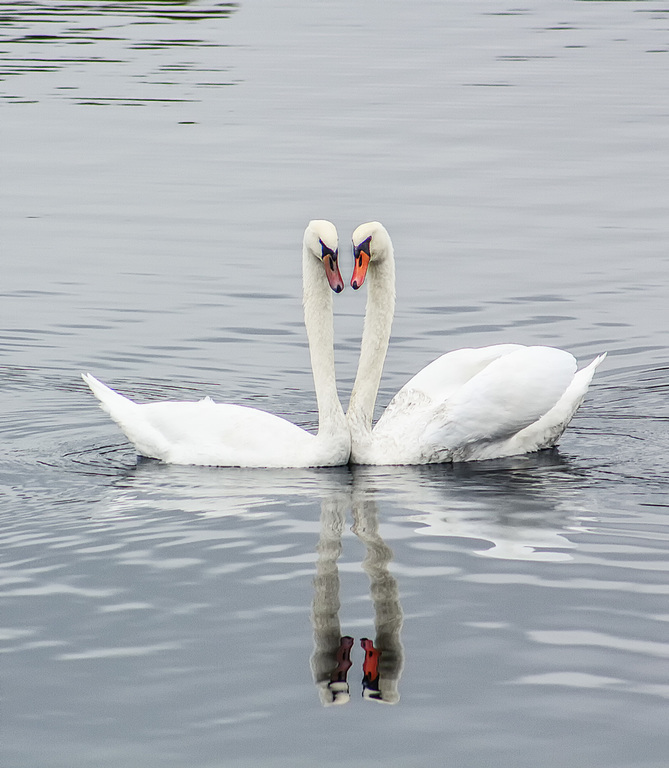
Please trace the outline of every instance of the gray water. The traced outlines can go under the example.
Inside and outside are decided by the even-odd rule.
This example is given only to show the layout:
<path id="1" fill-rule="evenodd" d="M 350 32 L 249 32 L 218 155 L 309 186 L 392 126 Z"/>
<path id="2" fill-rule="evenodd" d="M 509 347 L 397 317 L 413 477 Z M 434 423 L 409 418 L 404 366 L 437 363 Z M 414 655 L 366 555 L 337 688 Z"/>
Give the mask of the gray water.
<path id="1" fill-rule="evenodd" d="M 520 6 L 486 0 L 331 2 L 63 2 L 7 2 L 0 8 L 0 246 L 2 253 L 0 524 L 0 761 L 4 768 L 388 766 L 665 768 L 669 759 L 668 500 L 667 211 L 669 207 L 669 9 L 660 3 L 532 0 Z M 511 460 L 450 467 L 264 471 L 172 467 L 138 459 L 77 377 L 85 369 L 138 400 L 213 398 L 265 408 L 313 429 L 316 412 L 301 314 L 300 245 L 305 223 L 315 217 L 331 218 L 339 227 L 344 272 L 350 274 L 349 234 L 363 220 L 380 219 L 392 234 L 398 259 L 398 311 L 379 400 L 381 407 L 416 370 L 448 349 L 509 341 L 563 346 L 585 363 L 608 350 L 586 401 L 556 450 Z M 342 398 L 346 403 L 356 366 L 365 296 L 348 290 L 336 298 L 337 367 Z M 354 637 L 349 704 L 327 708 L 328 684 L 340 636 Z M 381 702 L 363 697 L 363 637 L 381 651 Z"/>

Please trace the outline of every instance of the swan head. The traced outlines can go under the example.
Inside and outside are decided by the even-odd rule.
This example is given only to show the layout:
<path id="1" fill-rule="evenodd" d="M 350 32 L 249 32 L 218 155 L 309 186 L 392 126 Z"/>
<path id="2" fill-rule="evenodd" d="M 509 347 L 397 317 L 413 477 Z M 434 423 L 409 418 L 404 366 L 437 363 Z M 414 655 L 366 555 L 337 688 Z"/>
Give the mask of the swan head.
<path id="1" fill-rule="evenodd" d="M 338 261 L 338 235 L 334 224 L 326 220 L 311 220 L 306 228 L 304 238 L 304 245 L 312 254 L 322 262 L 329 285 L 336 294 L 344 290 L 344 283 L 340 273 Z"/>
<path id="2" fill-rule="evenodd" d="M 350 285 L 356 290 L 361 287 L 365 279 L 370 262 L 380 263 L 386 258 L 391 248 L 391 242 L 387 231 L 381 223 L 375 221 L 365 223 L 356 228 L 352 236 L 354 261 L 354 269 Z"/>

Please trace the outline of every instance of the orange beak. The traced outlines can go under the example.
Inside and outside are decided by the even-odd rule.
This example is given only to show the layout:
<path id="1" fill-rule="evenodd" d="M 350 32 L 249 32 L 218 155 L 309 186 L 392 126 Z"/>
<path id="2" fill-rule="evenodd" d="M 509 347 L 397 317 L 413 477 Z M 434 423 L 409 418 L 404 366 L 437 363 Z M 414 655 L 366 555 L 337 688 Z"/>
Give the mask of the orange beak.
<path id="1" fill-rule="evenodd" d="M 323 262 L 328 282 L 332 290 L 336 293 L 340 293 L 344 288 L 344 283 L 339 268 L 337 256 L 336 254 L 334 255 L 324 255 Z"/>
<path id="2" fill-rule="evenodd" d="M 354 248 L 354 269 L 351 281 L 351 285 L 354 290 L 360 289 L 365 279 L 370 260 L 369 247 L 369 241 L 365 242 Z"/>

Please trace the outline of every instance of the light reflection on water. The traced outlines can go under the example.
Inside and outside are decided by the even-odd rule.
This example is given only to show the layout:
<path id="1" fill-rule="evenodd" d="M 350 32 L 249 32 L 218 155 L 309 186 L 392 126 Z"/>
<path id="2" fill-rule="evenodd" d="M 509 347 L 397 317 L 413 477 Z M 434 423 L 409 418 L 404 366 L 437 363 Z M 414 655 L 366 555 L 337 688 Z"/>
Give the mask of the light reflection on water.
<path id="1" fill-rule="evenodd" d="M 39 514 L 3 515 L 2 550 L 7 556 L 2 572 L 4 615 L 3 648 L 8 658 L 30 660 L 31 671 L 14 661 L 9 670 L 22 670 L 22 694 L 13 675 L 8 683 L 18 706 L 14 737 L 19 745 L 43 675 L 68 698 L 71 715 L 63 715 L 47 696 L 38 703 L 47 729 L 59 727 L 72 734 L 85 727 L 90 737 L 102 743 L 120 728 L 131 741 L 140 738 L 165 746 L 176 735 L 190 743 L 188 732 L 199 733 L 203 752 L 231 747 L 229 726 L 251 728 L 268 718 L 273 727 L 287 727 L 295 715 L 317 729 L 305 673 L 310 665 L 323 703 L 337 669 L 341 638 L 354 637 L 348 681 L 353 712 L 361 694 L 424 712 L 448 711 L 455 724 L 472 715 L 450 711 L 468 685 L 482 718 L 494 718 L 502 684 L 530 691 L 567 690 L 588 697 L 592 691 L 662 700 L 665 688 L 654 662 L 662 652 L 663 602 L 667 594 L 664 520 L 646 508 L 612 516 L 611 490 L 594 488 L 588 471 L 558 450 L 491 466 L 265 471 L 169 467 L 149 460 L 124 468 L 119 462 L 126 448 L 116 447 L 101 475 L 96 452 L 82 453 L 65 473 L 70 475 L 69 502 L 53 482 L 54 506 L 28 493 Z M 369 637 L 380 655 L 379 678 L 360 678 L 365 660 L 360 642 Z M 370 713 L 370 727 L 404 732 L 412 720 L 387 723 Z M 166 704 L 140 717 L 136 708 L 167 694 Z M 506 709 L 521 714 L 527 697 L 519 693 L 512 705 L 504 695 Z M 562 705 L 545 692 L 543 706 L 562 714 Z M 528 660 L 519 666 L 509 653 L 511 641 Z M 112 715 L 121 699 L 132 718 Z M 89 696 L 91 685 L 106 692 L 104 702 Z M 445 701 L 435 693 L 446 685 L 451 692 Z M 465 754 L 475 750 L 474 741 L 464 740 Z M 178 690 L 184 701 L 168 703 Z M 474 661 L 480 669 L 463 672 Z"/>
<path id="2" fill-rule="evenodd" d="M 234 85 L 234 81 L 224 75 L 228 70 L 218 56 L 206 67 L 178 57 L 190 50 L 222 49 L 227 44 L 215 38 L 213 29 L 202 28 L 202 22 L 227 18 L 237 9 L 238 3 L 200 3 L 130 0 L 120 3 L 81 2 L 53 5 L 34 3 L 5 3 L 0 14 L 3 32 L 0 41 L 9 51 L 0 64 L 0 79 L 8 83 L 10 91 L 0 92 L 0 97 L 10 103 L 35 103 L 49 97 L 67 99 L 81 105 L 114 105 L 125 106 L 200 101 L 194 92 L 186 97 L 170 94 L 170 86 L 183 87 L 191 84 L 197 89 Z M 122 80 L 124 90 L 106 94 L 88 91 L 89 70 L 95 73 L 97 85 Z M 146 69 L 147 57 L 145 52 L 151 52 L 150 69 Z M 28 96 L 36 82 L 40 90 Z M 22 76 L 31 76 L 27 80 L 15 81 Z M 157 56 L 162 50 L 167 58 Z"/>
<path id="3" fill-rule="evenodd" d="M 3 661 L 3 766 L 204 766 L 423 765 L 449 757 L 459 766 L 658 768 L 666 766 L 667 486 L 666 233 L 666 11 L 635 3 L 533 3 L 520 10 L 489 3 L 368 3 L 354 9 L 339 1 L 312 8 L 298 0 L 289 4 L 195 2 L 5 3 L 1 10 L 0 98 L 5 102 L 0 222 L 3 228 L 3 320 L 0 332 L 0 554 L 0 655 Z M 299 299 L 299 248 L 303 226 L 313 216 L 331 217 L 339 227 L 344 272 L 350 231 L 364 219 L 383 219 L 398 249 L 398 311 L 380 397 L 382 404 L 420 367 L 447 349 L 508 341 L 554 344 L 574 351 L 583 364 L 605 349 L 610 353 L 583 407 L 555 452 L 472 466 L 285 471 L 215 470 L 141 463 L 81 386 L 79 370 L 87 367 L 138 400 L 202 398 L 254 404 L 313 429 L 316 415 Z M 357 360 L 364 298 L 350 290 L 336 298 L 337 364 L 343 400 L 350 390 Z M 334 697 L 348 706 L 322 710 Z"/>

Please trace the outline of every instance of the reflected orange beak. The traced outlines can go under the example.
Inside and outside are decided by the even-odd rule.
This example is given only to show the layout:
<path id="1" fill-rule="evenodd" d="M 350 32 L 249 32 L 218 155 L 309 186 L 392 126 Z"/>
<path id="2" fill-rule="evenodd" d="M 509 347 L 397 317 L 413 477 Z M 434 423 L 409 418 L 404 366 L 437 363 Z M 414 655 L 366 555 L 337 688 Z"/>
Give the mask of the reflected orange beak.
<path id="1" fill-rule="evenodd" d="M 356 290 L 360 288 L 364 282 L 370 260 L 370 253 L 364 248 L 369 248 L 367 240 L 366 242 L 357 247 L 354 248 L 354 268 L 351 280 L 351 285 L 354 290 Z"/>
<path id="2" fill-rule="evenodd" d="M 344 288 L 344 282 L 340 273 L 338 262 L 337 255 L 324 255 L 323 262 L 328 282 L 332 290 L 336 293 L 340 293 Z"/>

